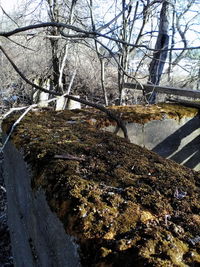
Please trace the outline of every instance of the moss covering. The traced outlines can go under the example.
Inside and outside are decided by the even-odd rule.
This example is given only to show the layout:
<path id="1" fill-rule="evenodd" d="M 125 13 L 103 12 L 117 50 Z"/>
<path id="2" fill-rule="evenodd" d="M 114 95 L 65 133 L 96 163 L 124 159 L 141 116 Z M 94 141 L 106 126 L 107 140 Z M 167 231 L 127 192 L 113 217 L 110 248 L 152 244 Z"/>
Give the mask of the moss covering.
<path id="1" fill-rule="evenodd" d="M 68 111 L 56 112 L 49 110 L 47 111 L 35 111 L 27 115 L 12 134 L 12 141 L 16 147 L 23 150 L 25 161 L 31 165 L 33 170 L 32 187 L 34 191 L 41 187 L 45 190 L 47 200 L 52 210 L 57 213 L 65 228 L 67 233 L 75 237 L 80 247 L 81 258 L 83 266 L 194 266 L 200 266 L 200 243 L 198 238 L 200 234 L 200 174 L 177 164 L 143 148 L 127 142 L 123 139 L 112 134 L 97 130 L 93 125 L 98 125 L 98 119 L 102 114 L 94 110 L 78 111 Z M 196 114 L 197 110 L 180 108 L 180 112 L 170 105 L 169 111 L 164 113 L 179 118 Z M 153 106 L 155 113 L 148 114 L 149 107 L 145 108 L 143 120 L 155 118 L 161 118 L 165 109 L 161 106 Z M 10 117 L 3 122 L 3 131 L 8 132 L 17 115 Z M 123 112 L 124 116 L 131 118 L 129 107 L 122 107 L 117 109 Z M 142 109 L 138 108 L 142 114 Z"/>
<path id="2" fill-rule="evenodd" d="M 198 114 L 198 110 L 197 108 L 187 107 L 181 105 L 168 103 L 161 103 L 157 105 L 145 105 L 147 106 L 142 105 L 128 106 L 113 107 L 112 109 L 115 109 L 122 114 L 122 118 L 128 121 L 128 122 L 132 122 L 145 123 L 152 120 L 161 120 L 167 118 L 172 118 L 178 120 L 179 120 L 186 117 L 193 117 L 197 115 Z"/>
<path id="3" fill-rule="evenodd" d="M 184 118 L 195 117 L 199 112 L 198 108 L 187 107 L 177 104 L 165 103 L 161 103 L 157 105 L 149 105 L 143 106 L 145 105 L 123 106 L 117 106 L 109 107 L 109 109 L 115 112 L 124 120 L 129 123 L 133 122 L 143 124 L 153 120 L 162 120 L 167 118 L 174 119 L 179 121 Z M 109 120 L 109 119 L 106 115 L 101 113 L 97 110 L 91 109 L 86 109 L 84 110 L 76 112 L 81 112 L 82 116 L 86 117 L 90 124 L 94 125 L 99 128 L 102 128 L 110 125 L 111 124 L 115 124 L 115 122 Z"/>

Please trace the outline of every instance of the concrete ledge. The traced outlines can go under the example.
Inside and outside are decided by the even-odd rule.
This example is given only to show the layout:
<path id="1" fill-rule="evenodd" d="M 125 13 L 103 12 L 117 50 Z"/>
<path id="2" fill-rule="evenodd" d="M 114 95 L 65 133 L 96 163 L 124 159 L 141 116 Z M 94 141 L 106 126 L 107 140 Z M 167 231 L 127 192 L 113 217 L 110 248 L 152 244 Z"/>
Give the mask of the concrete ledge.
<path id="1" fill-rule="evenodd" d="M 47 203 L 43 188 L 34 191 L 31 187 L 31 179 L 32 173 L 29 166 L 24 161 L 22 154 L 10 143 L 6 147 L 5 156 L 4 177 L 7 191 L 8 205 L 8 223 L 10 228 L 12 248 L 15 266 L 23 267 L 43 266 L 74 267 L 79 266 L 78 245 L 74 242 L 73 237 L 67 235 L 62 224 L 55 213 L 52 213 Z"/>
<path id="2" fill-rule="evenodd" d="M 184 165 L 197 171 L 200 170 L 200 116 L 195 116 L 193 117 L 181 118 L 180 120 L 174 119 L 165 118 L 161 120 L 153 120 L 149 122 L 143 123 L 127 123 L 128 134 L 132 143 L 134 143 L 142 147 L 149 149 L 166 158 L 171 159 L 180 164 Z M 107 131 L 114 132 L 116 127 L 114 126 L 110 126 L 103 129 Z M 121 129 L 118 133 L 119 136 L 124 137 Z"/>
<path id="3" fill-rule="evenodd" d="M 26 116 L 13 133 L 11 142 L 6 146 L 4 173 L 8 197 L 8 219 L 10 227 L 15 266 L 19 267 L 73 266 L 97 267 L 102 266 L 198 266 L 200 262 L 200 219 L 199 212 L 200 194 L 199 173 L 164 158 L 153 152 L 134 144 L 128 143 L 124 139 L 107 132 L 96 129 L 114 123 L 91 111 L 64 111 L 60 112 L 36 110 Z M 18 115 L 14 115 L 3 121 L 3 130 L 6 135 Z M 144 123 L 160 119 L 160 112 L 150 118 L 145 118 Z M 134 123 L 125 116 L 127 122 Z M 187 136 L 187 131 L 181 137 Z"/>

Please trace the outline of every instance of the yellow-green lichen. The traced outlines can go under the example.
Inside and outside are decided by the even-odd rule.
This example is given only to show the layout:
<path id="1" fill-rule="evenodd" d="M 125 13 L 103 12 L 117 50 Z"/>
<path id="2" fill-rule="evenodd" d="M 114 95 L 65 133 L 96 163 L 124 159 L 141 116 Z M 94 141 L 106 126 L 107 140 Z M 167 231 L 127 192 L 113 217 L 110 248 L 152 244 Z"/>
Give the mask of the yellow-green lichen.
<path id="1" fill-rule="evenodd" d="M 192 245 L 191 240 L 200 234 L 199 223 L 200 199 L 199 181 L 200 175 L 169 160 L 164 159 L 154 153 L 133 144 L 128 143 L 123 139 L 112 134 L 97 130 L 95 126 L 102 114 L 82 110 L 57 112 L 50 111 L 32 112 L 25 117 L 15 130 L 12 136 L 12 141 L 19 149 L 23 149 L 24 157 L 33 170 L 32 187 L 34 191 L 41 187 L 45 190 L 47 200 L 52 210 L 57 213 L 65 228 L 67 233 L 75 237 L 80 246 L 83 266 L 123 266 L 125 262 L 127 266 L 185 266 L 199 261 L 200 253 L 200 247 Z M 3 122 L 3 132 L 8 132 L 12 123 L 16 120 L 17 116 L 15 115 Z M 177 188 L 188 193 L 182 200 L 175 199 L 174 194 Z M 193 109 L 177 117 L 197 114 Z M 154 107 L 154 110 L 162 111 L 162 107 Z M 90 118 L 94 117 L 96 121 L 91 123 Z M 170 114 L 177 111 L 170 108 Z M 152 115 L 148 119 L 156 117 Z M 119 108 L 120 112 L 124 108 Z"/>

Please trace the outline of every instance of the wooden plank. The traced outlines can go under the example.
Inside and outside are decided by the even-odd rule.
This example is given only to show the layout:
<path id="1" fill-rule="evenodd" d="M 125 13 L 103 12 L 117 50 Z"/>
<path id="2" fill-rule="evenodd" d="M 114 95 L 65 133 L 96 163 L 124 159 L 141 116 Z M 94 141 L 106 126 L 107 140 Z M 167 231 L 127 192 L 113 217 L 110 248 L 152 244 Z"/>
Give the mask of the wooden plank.
<path id="1" fill-rule="evenodd" d="M 200 91 L 187 89 L 183 89 L 177 88 L 169 87 L 154 85 L 145 84 L 143 85 L 142 86 L 138 84 L 132 83 L 125 83 L 124 86 L 124 88 L 134 89 L 138 90 L 142 90 L 144 89 L 147 92 L 152 92 L 154 89 L 155 91 L 156 92 L 165 94 L 176 95 L 188 97 L 196 98 L 200 98 Z M 143 86 L 143 88 L 142 87 Z"/>
<path id="2" fill-rule="evenodd" d="M 200 109 L 200 102 L 193 102 L 185 100 L 166 99 L 166 100 L 174 103 L 179 104 L 190 107 L 192 107 Z"/>

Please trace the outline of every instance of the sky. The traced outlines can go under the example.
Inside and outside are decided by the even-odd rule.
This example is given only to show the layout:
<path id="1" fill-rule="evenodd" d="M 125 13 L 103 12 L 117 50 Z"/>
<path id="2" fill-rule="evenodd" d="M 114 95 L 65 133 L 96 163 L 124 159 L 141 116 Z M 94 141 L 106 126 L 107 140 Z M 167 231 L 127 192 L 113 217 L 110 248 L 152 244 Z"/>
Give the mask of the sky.
<path id="1" fill-rule="evenodd" d="M 8 11 L 14 8 L 14 6 L 18 5 L 16 4 L 20 2 L 20 0 L 0 0 L 0 2 L 3 8 L 7 10 L 5 11 Z"/>
<path id="2" fill-rule="evenodd" d="M 15 12 L 17 9 L 17 7 L 19 7 L 21 2 L 25 0 L 0 0 L 0 4 L 7 13 L 10 14 L 14 8 Z M 101 10 L 99 10 L 99 14 L 98 15 L 102 16 L 104 14 L 104 15 L 104 19 L 109 21 L 112 16 L 110 13 L 111 12 L 106 12 L 105 15 L 104 12 L 106 11 L 104 10 L 109 10 L 109 6 L 107 1 L 106 0 L 102 0 L 101 3 L 101 7 L 103 3 L 105 7 L 106 8 L 101 8 Z M 199 42 L 199 34 L 192 32 L 190 32 L 186 33 L 190 35 L 190 37 L 189 39 L 193 41 L 196 45 L 198 45 L 197 42 Z M 199 26 L 198 26 L 193 27 L 199 31 Z M 110 5 L 112 3 L 112 1 L 110 1 Z M 1 8 L 0 10 L 0 16 L 1 14 Z M 199 8 L 198 6 L 197 9 Z"/>

